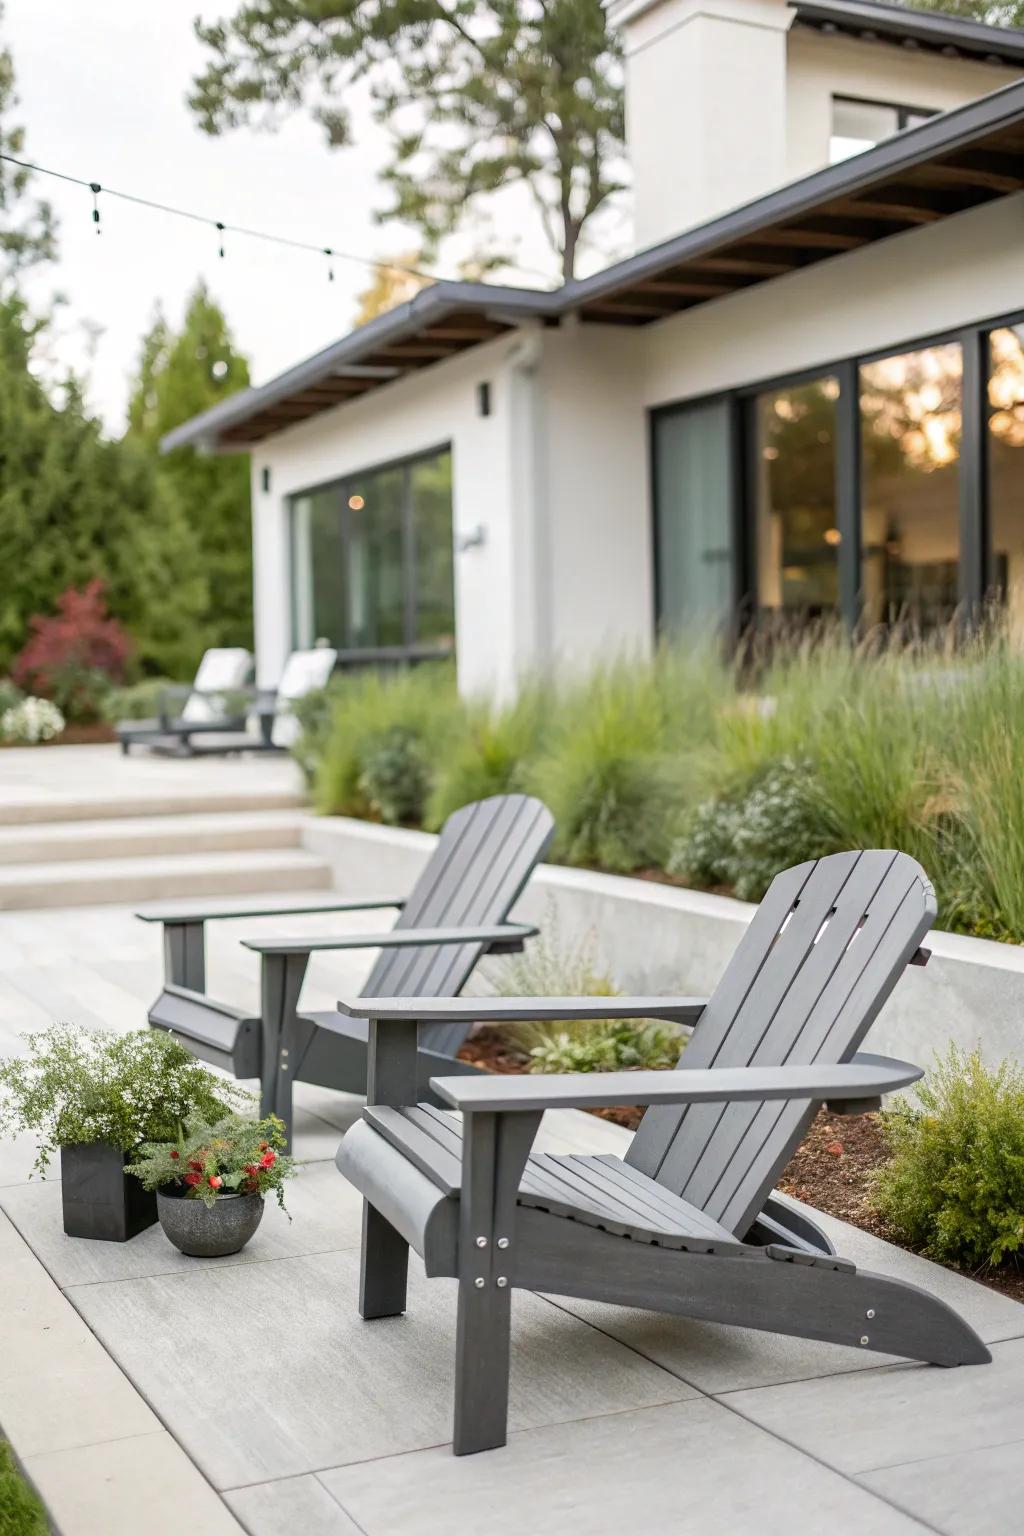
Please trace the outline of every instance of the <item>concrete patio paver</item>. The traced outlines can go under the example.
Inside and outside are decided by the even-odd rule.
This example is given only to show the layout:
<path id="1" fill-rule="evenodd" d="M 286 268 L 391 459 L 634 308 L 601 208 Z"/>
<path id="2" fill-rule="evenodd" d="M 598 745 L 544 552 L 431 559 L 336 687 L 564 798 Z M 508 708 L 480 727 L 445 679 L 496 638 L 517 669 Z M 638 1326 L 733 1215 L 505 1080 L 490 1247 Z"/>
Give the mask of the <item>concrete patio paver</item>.
<path id="1" fill-rule="evenodd" d="M 1024 1489 L 1021 1469 L 1024 1465 L 1024 1437 L 1011 1443 L 929 1458 L 860 1475 L 858 1481 L 900 1507 L 912 1512 L 946 1536 L 1003 1536 L 1020 1529 Z"/>
<path id="2" fill-rule="evenodd" d="M 759 1536 L 793 1536 L 794 1531 L 870 1532 L 872 1536 L 921 1536 L 920 1524 L 798 1451 L 768 1437 L 718 1403 L 700 1399 L 514 1433 L 501 1453 L 454 1459 L 448 1447 L 325 1472 L 319 1478 L 367 1536 L 563 1536 L 573 1528 L 594 1536 L 619 1536 L 628 1531 L 668 1533 L 674 1536 L 723 1536 L 757 1532 Z"/>
<path id="3" fill-rule="evenodd" d="M 365 1536 L 316 1475 L 305 1475 L 268 1483 L 262 1483 L 229 1492 L 224 1496 L 228 1505 L 242 1521 L 251 1536 L 280 1536 L 294 1532 L 303 1536 Z"/>
<path id="4" fill-rule="evenodd" d="M 226 1488 L 446 1443 L 450 1439 L 454 1372 L 455 1282 L 424 1280 L 420 1266 L 412 1266 L 408 1314 L 368 1327 L 356 1314 L 359 1252 L 349 1250 L 268 1264 L 196 1270 L 194 1274 L 71 1288 L 70 1297 L 85 1319 L 215 1485 Z M 531 1427 L 697 1395 L 693 1388 L 536 1296 L 520 1293 L 515 1307 L 510 1424 Z M 203 1328 L 202 1350 L 182 1352 L 179 1341 Z"/>

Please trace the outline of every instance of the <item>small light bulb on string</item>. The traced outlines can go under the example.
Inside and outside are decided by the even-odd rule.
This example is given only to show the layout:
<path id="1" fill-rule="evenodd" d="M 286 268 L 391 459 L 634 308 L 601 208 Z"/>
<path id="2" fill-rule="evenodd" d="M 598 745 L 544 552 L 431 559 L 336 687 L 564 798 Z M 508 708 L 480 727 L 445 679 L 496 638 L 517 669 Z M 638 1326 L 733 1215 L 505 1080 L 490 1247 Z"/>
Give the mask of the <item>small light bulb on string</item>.
<path id="1" fill-rule="evenodd" d="M 333 256 L 334 254 L 332 249 L 328 247 L 324 249 L 324 253 L 328 260 L 328 281 L 334 283 Z"/>
<path id="2" fill-rule="evenodd" d="M 215 227 L 218 233 L 218 254 L 220 259 L 225 259 L 224 235 L 225 225 L 220 221 L 216 221 Z"/>
<path id="3" fill-rule="evenodd" d="M 100 184 L 92 181 L 89 185 L 93 197 L 92 220 L 97 236 L 102 233 L 101 226 L 101 217 L 98 205 L 98 196 L 102 189 Z"/>

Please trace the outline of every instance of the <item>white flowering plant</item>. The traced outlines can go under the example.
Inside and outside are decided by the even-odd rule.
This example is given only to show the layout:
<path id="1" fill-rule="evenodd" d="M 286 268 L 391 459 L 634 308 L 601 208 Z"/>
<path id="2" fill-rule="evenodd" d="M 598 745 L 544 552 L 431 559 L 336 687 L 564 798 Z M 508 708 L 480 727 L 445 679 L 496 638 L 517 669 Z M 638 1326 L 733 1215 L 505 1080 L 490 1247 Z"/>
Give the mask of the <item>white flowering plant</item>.
<path id="1" fill-rule="evenodd" d="M 196 1114 L 212 1122 L 253 1101 L 250 1094 L 231 1081 L 213 1076 L 172 1035 L 148 1029 L 123 1034 L 91 1030 L 72 1024 L 57 1024 L 25 1036 L 26 1053 L 0 1062 L 0 1133 L 33 1132 L 37 1141 L 36 1171 L 44 1176 L 53 1152 L 62 1145 L 108 1143 L 127 1153 L 146 1141 L 173 1141 L 185 1121 Z"/>
<path id="2" fill-rule="evenodd" d="M 65 719 L 59 708 L 50 700 L 29 695 L 5 710 L 0 718 L 0 735 L 5 741 L 29 745 L 51 740 L 65 729 Z"/>

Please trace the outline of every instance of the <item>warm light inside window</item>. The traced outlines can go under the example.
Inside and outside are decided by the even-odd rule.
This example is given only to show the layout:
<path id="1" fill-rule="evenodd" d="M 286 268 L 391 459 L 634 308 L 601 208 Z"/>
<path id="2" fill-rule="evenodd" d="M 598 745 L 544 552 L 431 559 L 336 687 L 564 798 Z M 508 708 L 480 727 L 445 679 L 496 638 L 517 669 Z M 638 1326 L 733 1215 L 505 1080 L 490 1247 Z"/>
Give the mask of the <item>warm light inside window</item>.
<path id="1" fill-rule="evenodd" d="M 348 506 L 350 510 L 357 511 L 362 510 L 365 505 L 364 497 L 358 494 L 354 494 L 348 498 Z"/>
<path id="2" fill-rule="evenodd" d="M 841 542 L 842 537 L 840 531 L 834 527 L 829 527 L 824 534 L 824 539 L 827 544 L 831 546 L 838 546 Z"/>

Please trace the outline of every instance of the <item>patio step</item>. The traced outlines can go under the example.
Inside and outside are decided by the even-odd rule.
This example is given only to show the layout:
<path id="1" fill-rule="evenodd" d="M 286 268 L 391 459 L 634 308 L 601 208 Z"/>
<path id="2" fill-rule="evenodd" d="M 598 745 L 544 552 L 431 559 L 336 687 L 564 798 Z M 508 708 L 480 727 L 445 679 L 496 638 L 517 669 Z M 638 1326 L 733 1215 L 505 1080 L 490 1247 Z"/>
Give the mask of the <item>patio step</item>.
<path id="1" fill-rule="evenodd" d="M 227 810 L 215 814 L 139 816 L 116 819 L 45 822 L 0 826 L 0 867 L 84 860 L 103 860 L 299 847 L 303 817 L 298 811 L 268 811 L 242 812 Z"/>
<path id="2" fill-rule="evenodd" d="M 179 818 L 183 816 L 212 813 L 222 807 L 223 813 L 296 810 L 306 803 L 302 794 L 291 790 L 227 788 L 212 791 L 206 786 L 195 791 L 184 791 L 174 786 L 121 795 L 81 795 L 71 791 L 47 791 L 37 797 L 8 793 L 0 804 L 0 827 L 71 823 L 82 821 L 152 819 L 160 817 Z"/>
<path id="3" fill-rule="evenodd" d="M 298 847 L 225 852 L 197 852 L 111 858 L 85 858 L 38 863 L 6 864 L 0 868 L 0 910 L 124 903 L 175 897 L 200 897 L 329 889 L 332 877 L 328 864 Z"/>

